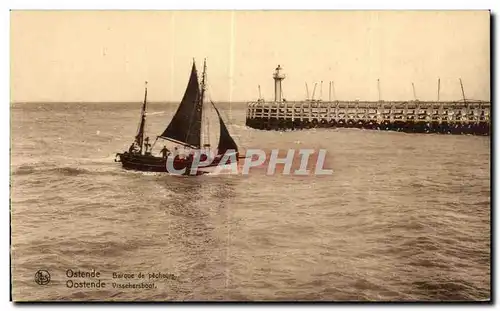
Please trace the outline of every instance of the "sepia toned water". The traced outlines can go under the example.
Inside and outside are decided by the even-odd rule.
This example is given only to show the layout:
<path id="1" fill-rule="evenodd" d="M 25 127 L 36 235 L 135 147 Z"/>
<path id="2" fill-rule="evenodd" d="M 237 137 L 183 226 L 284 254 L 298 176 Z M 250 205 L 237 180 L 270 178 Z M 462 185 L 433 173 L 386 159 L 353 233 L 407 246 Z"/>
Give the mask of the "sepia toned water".
<path id="1" fill-rule="evenodd" d="M 187 301 L 226 300 L 279 301 L 312 300 L 341 301 L 488 300 L 490 296 L 490 137 L 413 134 L 353 129 L 329 129 L 289 132 L 268 132 L 245 128 L 245 105 L 222 105 L 221 110 L 233 120 L 229 129 L 242 148 L 282 149 L 308 147 L 327 149 L 327 164 L 333 169 L 333 175 L 304 177 L 280 175 L 267 176 L 264 169 L 251 170 L 248 176 L 222 175 L 183 177 L 126 171 L 113 161 L 115 153 L 127 149 L 136 133 L 140 104 L 15 104 L 11 106 L 11 172 L 12 292 L 14 301 L 51 300 L 148 300 Z M 148 118 L 148 135 L 155 138 L 170 121 L 175 105 L 152 104 Z M 98 282 L 107 283 L 105 288 L 69 288 L 68 282 Z M 66 275 L 69 271 L 99 272 L 101 277 L 71 278 Z M 37 270 L 50 272 L 50 282 L 42 286 L 34 281 Z M 154 283 L 155 288 L 113 288 L 112 284 Z M 113 273 L 135 274 L 133 279 L 113 278 Z M 149 273 L 156 273 L 157 278 L 149 279 Z"/>

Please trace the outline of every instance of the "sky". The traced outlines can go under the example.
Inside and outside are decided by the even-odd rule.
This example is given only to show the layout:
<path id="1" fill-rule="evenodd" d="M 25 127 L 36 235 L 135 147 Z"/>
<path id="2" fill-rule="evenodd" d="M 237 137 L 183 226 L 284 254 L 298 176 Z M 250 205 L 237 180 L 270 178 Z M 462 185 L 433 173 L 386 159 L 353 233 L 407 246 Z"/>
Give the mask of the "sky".
<path id="1" fill-rule="evenodd" d="M 205 57 L 207 62 L 208 96 L 215 101 L 247 102 L 258 99 L 258 84 L 265 100 L 274 100 L 273 70 L 280 64 L 286 76 L 282 86 L 284 96 L 288 101 L 306 99 L 306 82 L 312 94 L 313 83 L 318 83 L 315 98 L 329 99 L 329 81 L 335 82 L 331 98 L 342 100 L 401 100 L 413 100 L 412 82 L 418 100 L 435 100 L 437 96 L 437 79 L 441 80 L 440 100 L 457 100 L 462 98 L 459 77 L 462 81 L 467 99 L 490 100 L 490 13 L 486 11 L 12 11 L 10 48 L 11 66 L 11 102 L 134 102 L 143 100 L 144 82 L 148 80 L 148 98 L 152 101 L 180 101 L 187 85 L 193 58 L 200 73 Z"/>

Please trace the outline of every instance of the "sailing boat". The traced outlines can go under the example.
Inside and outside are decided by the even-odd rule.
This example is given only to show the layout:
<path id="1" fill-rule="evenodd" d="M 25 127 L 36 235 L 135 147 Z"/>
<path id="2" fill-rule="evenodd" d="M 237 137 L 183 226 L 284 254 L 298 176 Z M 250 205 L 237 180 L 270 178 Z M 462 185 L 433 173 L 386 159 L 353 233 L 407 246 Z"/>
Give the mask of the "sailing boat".
<path id="1" fill-rule="evenodd" d="M 147 82 L 145 89 L 145 94 L 138 131 L 133 142 L 128 151 L 116 154 L 124 169 L 154 172 L 168 172 L 167 160 L 173 160 L 173 169 L 178 170 L 186 169 L 184 175 L 192 175 L 191 170 L 194 159 L 194 154 L 197 150 L 210 149 L 210 144 L 202 144 L 202 136 L 204 99 L 206 87 L 206 59 L 204 63 L 201 85 L 199 83 L 196 66 L 194 60 L 186 90 L 178 108 L 165 130 L 156 139 L 153 146 L 159 138 L 172 142 L 176 145 L 175 152 L 163 149 L 162 156 L 154 156 L 151 151 L 152 147 L 148 138 L 144 138 L 146 121 L 147 93 Z M 219 141 L 215 155 L 208 167 L 231 164 L 231 159 L 238 161 L 238 148 L 234 140 L 231 136 L 215 104 L 211 101 L 211 104 L 216 111 L 220 127 Z M 189 154 L 185 156 L 179 154 L 177 145 L 189 150 Z M 201 175 L 207 171 L 201 167 L 195 171 L 193 175 Z M 226 153 L 234 156 L 224 163 L 220 163 Z M 206 160 L 206 154 L 202 154 L 200 160 Z"/>

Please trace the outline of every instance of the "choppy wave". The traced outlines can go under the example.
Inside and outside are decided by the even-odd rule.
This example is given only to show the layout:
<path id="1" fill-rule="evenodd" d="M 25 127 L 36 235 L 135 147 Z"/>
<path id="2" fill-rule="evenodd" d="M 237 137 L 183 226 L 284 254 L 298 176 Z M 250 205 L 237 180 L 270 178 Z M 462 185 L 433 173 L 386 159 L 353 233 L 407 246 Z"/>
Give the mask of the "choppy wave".
<path id="1" fill-rule="evenodd" d="M 64 166 L 58 167 L 54 167 L 34 166 L 24 165 L 12 171 L 12 175 L 21 175 L 44 174 L 49 174 L 69 176 L 88 175 L 113 174 L 117 174 L 121 173 L 111 168 L 107 167 L 103 169 L 93 169 L 80 167 Z"/>

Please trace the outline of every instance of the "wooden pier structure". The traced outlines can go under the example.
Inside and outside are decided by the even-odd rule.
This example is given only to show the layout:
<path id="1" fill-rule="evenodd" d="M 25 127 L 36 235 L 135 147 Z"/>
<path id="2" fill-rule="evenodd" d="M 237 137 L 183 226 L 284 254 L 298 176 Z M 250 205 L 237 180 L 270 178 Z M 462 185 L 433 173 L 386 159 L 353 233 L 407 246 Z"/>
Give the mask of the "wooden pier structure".
<path id="1" fill-rule="evenodd" d="M 260 101 L 247 103 L 246 125 L 255 129 L 272 130 L 293 130 L 315 128 L 354 128 L 397 131 L 413 133 L 473 134 L 486 136 L 490 135 L 490 119 L 491 103 L 486 101 L 456 101 L 452 102 L 412 101 L 334 101 L 324 102 L 319 100 L 295 102 L 268 102 Z"/>
<path id="2" fill-rule="evenodd" d="M 290 130 L 314 128 L 353 128 L 387 130 L 415 133 L 430 133 L 490 135 L 490 127 L 491 103 L 487 101 L 481 101 L 466 99 L 462 81 L 459 79 L 462 92 L 462 101 L 440 101 L 440 79 L 438 79 L 437 101 L 419 101 L 416 95 L 414 83 L 412 85 L 415 100 L 409 101 L 383 101 L 380 97 L 380 81 L 377 80 L 379 91 L 379 101 L 347 101 L 331 100 L 334 81 L 330 81 L 329 100 L 325 102 L 314 99 L 316 83 L 313 92 L 312 99 L 309 99 L 309 91 L 306 82 L 307 100 L 298 102 L 286 101 L 283 97 L 282 82 L 285 78 L 282 67 L 278 65 L 273 74 L 275 94 L 273 102 L 267 102 L 262 99 L 259 85 L 259 101 L 247 103 L 246 125 L 253 128 L 268 130 Z"/>

